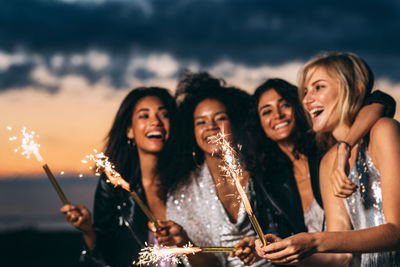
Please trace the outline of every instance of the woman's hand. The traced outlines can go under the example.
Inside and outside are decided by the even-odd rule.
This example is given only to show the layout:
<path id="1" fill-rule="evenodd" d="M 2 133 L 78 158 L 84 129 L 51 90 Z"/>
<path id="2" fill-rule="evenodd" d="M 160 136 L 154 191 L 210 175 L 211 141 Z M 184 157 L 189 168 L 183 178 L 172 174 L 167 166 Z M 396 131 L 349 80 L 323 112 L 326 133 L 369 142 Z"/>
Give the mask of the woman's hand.
<path id="1" fill-rule="evenodd" d="M 272 234 L 267 234 L 266 237 L 268 244 L 264 247 L 259 239 L 256 242 L 256 248 L 258 255 L 274 263 L 278 264 L 291 265 L 295 265 L 301 262 L 305 258 L 316 252 L 315 239 L 312 234 L 306 233 L 300 233 L 281 240 L 280 238 Z"/>
<path id="2" fill-rule="evenodd" d="M 348 162 L 350 153 L 348 146 L 343 143 L 340 143 L 337 148 L 337 152 L 335 160 L 333 166 L 333 172 L 331 176 L 330 175 L 330 180 L 334 195 L 337 197 L 345 198 L 353 194 L 357 190 L 357 186 L 348 179 L 349 166 Z"/>
<path id="3" fill-rule="evenodd" d="M 93 231 L 93 227 L 91 221 L 91 215 L 87 208 L 85 206 L 81 205 L 74 205 L 68 204 L 63 206 L 60 210 L 60 212 L 64 213 L 67 221 L 68 222 L 76 228 L 80 230 L 84 233 L 88 233 Z"/>
<path id="4" fill-rule="evenodd" d="M 257 239 L 255 242 L 255 248 L 257 253 L 259 257 L 266 258 L 265 255 L 264 249 L 265 247 L 260 239 Z M 283 240 L 277 236 L 273 234 L 266 234 L 265 237 L 265 239 L 267 243 L 267 245 L 271 243 L 277 242 Z"/>
<path id="5" fill-rule="evenodd" d="M 189 239 L 186 233 L 182 227 L 178 224 L 172 221 L 159 221 L 158 224 L 158 228 L 154 235 L 157 239 L 160 244 L 164 246 L 175 246 L 173 245 L 180 246 L 187 245 L 190 240 Z"/>
<path id="6" fill-rule="evenodd" d="M 255 243 L 256 237 L 246 237 L 241 240 L 234 246 L 237 250 L 230 252 L 230 257 L 239 257 L 242 262 L 246 265 L 251 265 L 258 259 L 259 259 L 255 250 Z"/>

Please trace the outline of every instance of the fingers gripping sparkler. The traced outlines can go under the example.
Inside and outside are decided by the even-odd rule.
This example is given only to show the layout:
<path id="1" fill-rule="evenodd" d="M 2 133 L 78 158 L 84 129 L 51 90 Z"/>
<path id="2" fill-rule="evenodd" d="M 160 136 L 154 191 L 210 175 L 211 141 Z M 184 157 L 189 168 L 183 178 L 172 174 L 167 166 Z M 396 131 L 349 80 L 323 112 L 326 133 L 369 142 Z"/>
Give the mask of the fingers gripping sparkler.
<path id="1" fill-rule="evenodd" d="M 228 141 L 226 135 L 223 133 L 218 133 L 217 142 L 221 148 L 223 163 L 220 167 L 226 177 L 230 177 L 232 179 L 243 202 L 247 213 L 255 231 L 263 243 L 263 246 L 267 244 L 265 239 L 264 234 L 253 211 L 248 198 L 243 188 L 240 183 L 240 179 L 243 175 L 243 171 L 240 164 L 237 153 L 232 147 Z"/>

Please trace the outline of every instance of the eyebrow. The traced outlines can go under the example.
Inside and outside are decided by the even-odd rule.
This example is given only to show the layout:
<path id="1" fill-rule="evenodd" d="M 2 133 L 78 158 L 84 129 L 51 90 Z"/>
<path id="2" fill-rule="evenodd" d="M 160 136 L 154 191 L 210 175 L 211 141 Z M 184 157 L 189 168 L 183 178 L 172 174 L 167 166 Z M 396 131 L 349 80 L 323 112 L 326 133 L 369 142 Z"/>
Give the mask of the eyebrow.
<path id="1" fill-rule="evenodd" d="M 134 113 L 137 113 L 145 111 L 150 111 L 150 109 L 148 108 L 143 108 L 138 110 Z M 159 111 L 162 110 L 167 110 L 166 106 L 160 106 L 160 108 L 159 106 L 157 110 Z"/>
<path id="2" fill-rule="evenodd" d="M 270 106 L 272 105 L 268 103 L 269 104 L 266 104 L 262 106 L 258 109 L 259 112 L 265 108 L 269 107 Z M 281 103 L 282 101 L 286 101 L 285 100 L 282 96 L 279 100 L 278 98 L 278 103 Z"/>
<path id="3" fill-rule="evenodd" d="M 227 114 L 227 112 L 225 111 L 219 111 L 221 112 L 217 112 L 213 115 L 215 116 L 221 114 Z M 204 118 L 207 116 L 198 116 L 193 119 L 195 120 Z"/>
<path id="4" fill-rule="evenodd" d="M 327 80 L 322 79 L 318 79 L 320 80 L 315 81 L 311 84 L 312 86 L 321 81 L 327 82 L 325 81 Z"/>

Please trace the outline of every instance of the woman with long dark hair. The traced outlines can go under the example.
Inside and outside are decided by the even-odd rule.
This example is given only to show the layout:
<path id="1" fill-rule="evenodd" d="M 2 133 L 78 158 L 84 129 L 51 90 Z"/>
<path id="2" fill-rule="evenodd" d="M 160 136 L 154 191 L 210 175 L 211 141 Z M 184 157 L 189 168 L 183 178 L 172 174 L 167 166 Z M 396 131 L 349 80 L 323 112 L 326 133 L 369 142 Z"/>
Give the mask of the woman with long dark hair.
<path id="1" fill-rule="evenodd" d="M 163 199 L 160 177 L 156 168 L 159 155 L 173 132 L 176 109 L 175 101 L 166 89 L 155 87 L 141 87 L 133 90 L 125 97 L 117 113 L 106 140 L 105 154 L 115 166 L 115 170 L 129 183 L 131 188 L 136 191 L 158 220 L 165 220 L 166 216 L 165 203 Z M 87 248 L 83 253 L 83 260 L 94 263 L 100 266 L 130 266 L 137 257 L 137 254 L 146 242 L 153 243 L 152 234 L 148 228 L 146 217 L 129 193 L 120 187 L 116 187 L 107 181 L 106 175 L 102 174 L 99 180 L 95 195 L 93 215 L 93 224 L 88 210 L 83 205 L 66 205 L 61 210 L 66 216 L 67 221 L 81 231 Z"/>

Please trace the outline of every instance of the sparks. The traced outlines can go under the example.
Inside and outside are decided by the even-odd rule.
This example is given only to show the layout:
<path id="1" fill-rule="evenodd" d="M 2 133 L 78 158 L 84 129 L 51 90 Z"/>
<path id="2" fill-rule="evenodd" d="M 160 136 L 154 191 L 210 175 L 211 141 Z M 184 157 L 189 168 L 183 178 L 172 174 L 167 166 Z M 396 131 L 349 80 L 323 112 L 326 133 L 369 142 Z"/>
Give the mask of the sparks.
<path id="1" fill-rule="evenodd" d="M 138 194 L 133 190 L 131 190 L 129 183 L 125 180 L 122 177 L 115 169 L 115 166 L 103 152 L 97 153 L 97 150 L 94 150 L 96 154 L 95 155 L 91 154 L 86 156 L 87 159 L 96 162 L 96 175 L 99 176 L 102 171 L 106 174 L 107 178 L 107 182 L 112 183 L 115 187 L 120 186 L 125 190 L 129 192 L 141 209 L 145 214 L 149 220 L 153 225 L 152 229 L 155 231 L 158 227 L 157 220 L 149 209 L 146 205 L 140 198 Z"/>
<path id="2" fill-rule="evenodd" d="M 40 144 L 35 141 L 36 140 L 34 139 L 39 137 L 34 131 L 28 132 L 26 127 L 22 127 L 24 128 L 21 130 L 22 136 L 21 141 L 21 145 L 15 149 L 14 148 L 14 152 L 18 152 L 21 151 L 21 155 L 25 156 L 28 160 L 30 158 L 32 154 L 34 155 L 38 162 L 39 161 L 43 166 L 45 163 L 39 152 L 39 150 Z M 9 137 L 9 141 L 13 141 L 17 140 L 17 136 Z M 13 128 L 9 127 L 10 131 Z"/>
<path id="3" fill-rule="evenodd" d="M 243 173 L 237 153 L 230 144 L 227 140 L 225 133 L 218 133 L 217 138 L 217 142 L 221 149 L 223 164 L 219 166 L 225 176 L 232 179 L 243 202 L 244 206 L 252 224 L 254 229 L 265 246 L 266 244 L 265 237 L 259 224 L 254 214 L 249 200 L 246 194 L 244 189 L 240 183 L 240 178 L 243 178 Z M 239 150 L 241 149 L 241 146 L 238 146 Z"/>
<path id="4" fill-rule="evenodd" d="M 35 139 L 40 137 L 34 131 L 28 132 L 25 126 L 21 131 L 22 134 L 21 145 L 14 150 L 14 152 L 23 151 L 20 153 L 28 159 L 33 154 L 37 160 L 42 166 L 58 195 L 60 199 L 64 205 L 70 204 L 63 192 L 61 188 L 58 184 L 54 176 L 49 167 L 40 154 L 39 151 L 40 144 L 35 141 Z M 16 137 L 13 137 L 8 139 L 11 141 L 18 139 Z"/>
<path id="5" fill-rule="evenodd" d="M 138 261 L 135 265 L 146 265 L 155 264 L 161 261 L 169 261 L 176 264 L 181 263 L 181 259 L 178 257 L 180 256 L 187 260 L 186 254 L 194 254 L 202 251 L 201 247 L 194 247 L 189 241 L 189 244 L 182 247 L 172 247 L 152 246 L 148 246 L 142 249 L 140 253 L 139 252 L 139 257 Z"/>
<path id="6" fill-rule="evenodd" d="M 96 169 L 95 172 L 98 177 L 103 171 L 107 175 L 108 181 L 114 185 L 115 187 L 120 186 L 124 189 L 128 191 L 130 191 L 130 187 L 129 183 L 125 181 L 122 177 L 115 169 L 115 165 L 111 162 L 109 160 L 108 156 L 107 156 L 102 152 L 98 153 L 96 149 L 94 149 L 95 154 L 90 154 L 85 156 L 87 160 L 83 160 L 80 162 L 84 163 L 88 163 L 88 159 L 90 161 L 94 161 L 96 165 Z"/>

